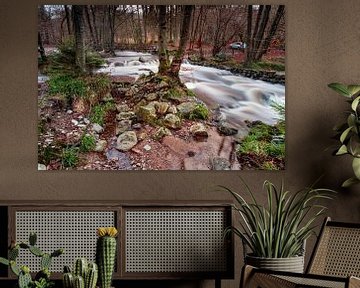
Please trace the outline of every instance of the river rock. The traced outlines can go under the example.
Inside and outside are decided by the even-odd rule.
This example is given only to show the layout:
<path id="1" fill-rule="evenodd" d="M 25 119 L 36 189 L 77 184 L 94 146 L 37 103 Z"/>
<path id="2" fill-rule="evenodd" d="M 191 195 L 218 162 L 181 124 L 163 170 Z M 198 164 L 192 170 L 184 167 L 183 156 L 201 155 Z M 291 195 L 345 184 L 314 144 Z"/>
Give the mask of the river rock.
<path id="1" fill-rule="evenodd" d="M 116 119 L 119 121 L 123 120 L 127 120 L 136 118 L 136 114 L 132 111 L 129 111 L 125 112 L 121 112 L 116 115 Z"/>
<path id="2" fill-rule="evenodd" d="M 116 135 L 119 135 L 125 132 L 126 131 L 131 130 L 132 120 L 128 119 L 124 119 L 126 120 L 122 120 L 117 123 L 116 130 Z"/>
<path id="3" fill-rule="evenodd" d="M 72 118 L 71 123 L 76 126 L 80 123 L 76 120 L 74 119 L 73 119 Z"/>
<path id="4" fill-rule="evenodd" d="M 159 141 L 160 140 L 165 136 L 171 136 L 172 134 L 170 130 L 168 128 L 164 127 L 161 127 L 157 129 L 153 136 L 153 138 Z"/>
<path id="5" fill-rule="evenodd" d="M 238 131 L 237 129 L 231 126 L 228 122 L 222 121 L 220 123 L 219 121 L 218 127 L 217 125 L 218 131 L 227 136 L 235 135 Z"/>
<path id="6" fill-rule="evenodd" d="M 159 96 L 155 93 L 147 93 L 149 94 L 145 94 L 144 97 L 147 101 L 153 101 L 157 99 L 158 97 Z"/>
<path id="7" fill-rule="evenodd" d="M 137 137 L 139 142 L 140 141 L 141 141 L 147 138 L 147 136 L 148 136 L 146 132 L 141 132 L 139 133 L 138 133 Z"/>
<path id="8" fill-rule="evenodd" d="M 101 134 L 104 130 L 104 128 L 100 125 L 97 123 L 93 123 L 92 128 L 93 131 L 99 134 Z"/>
<path id="9" fill-rule="evenodd" d="M 110 92 L 106 94 L 102 99 L 103 102 L 107 102 L 114 101 L 114 99 Z"/>
<path id="10" fill-rule="evenodd" d="M 168 109 L 167 113 L 168 111 L 168 113 L 177 114 L 178 110 L 177 112 L 177 109 L 175 105 L 171 105 Z"/>
<path id="11" fill-rule="evenodd" d="M 145 151 L 149 151 L 153 148 L 149 145 L 147 144 L 143 147 Z"/>
<path id="12" fill-rule="evenodd" d="M 227 159 L 219 157 L 215 157 L 211 159 L 211 162 L 212 170 L 231 170 L 231 164 Z"/>
<path id="13" fill-rule="evenodd" d="M 196 106 L 196 103 L 194 102 L 185 102 L 180 104 L 176 107 L 178 111 L 182 116 L 187 117 L 193 112 Z"/>
<path id="14" fill-rule="evenodd" d="M 179 117 L 174 114 L 167 114 L 164 119 L 164 125 L 169 128 L 176 129 L 182 128 L 181 127 L 181 121 Z"/>
<path id="15" fill-rule="evenodd" d="M 169 104 L 166 102 L 160 102 L 155 106 L 156 108 L 156 112 L 161 115 L 163 115 L 167 112 L 169 108 Z"/>
<path id="16" fill-rule="evenodd" d="M 96 145 L 94 151 L 97 152 L 102 152 L 106 149 L 107 143 L 107 141 L 105 140 L 98 140 L 96 143 Z"/>
<path id="17" fill-rule="evenodd" d="M 38 170 L 47 170 L 46 165 L 38 163 Z"/>
<path id="18" fill-rule="evenodd" d="M 148 123 L 152 123 L 157 119 L 156 110 L 154 106 L 155 105 L 150 105 L 150 103 L 146 106 L 142 106 L 138 107 L 137 112 L 137 119 Z"/>
<path id="19" fill-rule="evenodd" d="M 126 104 L 116 104 L 116 109 L 119 113 L 123 112 L 127 112 L 131 110 L 130 109 L 128 105 Z"/>
<path id="20" fill-rule="evenodd" d="M 190 128 L 190 132 L 196 140 L 197 139 L 206 138 L 208 137 L 208 133 L 206 128 L 204 124 L 200 123 L 195 123 L 197 124 L 193 124 Z"/>
<path id="21" fill-rule="evenodd" d="M 116 150 L 117 149 L 120 151 L 127 151 L 134 147 L 137 144 L 138 140 L 135 132 L 133 131 L 127 131 L 123 133 L 117 138 Z"/>

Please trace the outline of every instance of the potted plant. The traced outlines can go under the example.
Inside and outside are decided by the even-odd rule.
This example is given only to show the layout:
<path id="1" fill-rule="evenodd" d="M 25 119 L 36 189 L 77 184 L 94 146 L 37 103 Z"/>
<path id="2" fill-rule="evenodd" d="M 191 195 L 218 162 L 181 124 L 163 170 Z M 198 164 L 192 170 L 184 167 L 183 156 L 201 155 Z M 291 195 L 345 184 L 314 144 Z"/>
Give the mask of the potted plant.
<path id="1" fill-rule="evenodd" d="M 244 254 L 245 259 L 245 263 L 253 266 L 272 270 L 296 272 L 302 273 L 304 268 L 304 248 L 305 242 L 314 231 L 315 226 L 314 221 L 325 212 L 325 207 L 316 203 L 322 199 L 331 199 L 331 195 L 334 191 L 326 189 L 322 189 L 306 188 L 294 193 L 285 190 L 282 184 L 278 190 L 270 181 L 265 181 L 264 185 L 267 195 L 267 202 L 265 206 L 260 204 L 256 199 L 250 188 L 244 183 L 247 193 L 250 197 L 252 201 L 247 201 L 239 194 L 226 187 L 221 186 L 234 197 L 236 202 L 233 207 L 240 215 L 239 227 L 229 227 L 226 232 L 232 232 L 241 238 L 244 246 L 250 253 Z"/>
<path id="2" fill-rule="evenodd" d="M 346 122 L 342 124 L 335 127 L 334 129 L 337 133 L 340 141 L 340 145 L 333 154 L 337 155 L 351 155 L 352 159 L 352 166 L 354 174 L 354 177 L 352 177 L 343 182 L 342 186 L 346 187 L 350 186 L 354 184 L 360 183 L 360 103 L 360 85 L 346 85 L 338 83 L 332 83 L 328 85 L 328 86 L 339 94 L 347 98 L 347 102 L 350 104 L 351 108 L 347 113 L 348 114 Z"/>

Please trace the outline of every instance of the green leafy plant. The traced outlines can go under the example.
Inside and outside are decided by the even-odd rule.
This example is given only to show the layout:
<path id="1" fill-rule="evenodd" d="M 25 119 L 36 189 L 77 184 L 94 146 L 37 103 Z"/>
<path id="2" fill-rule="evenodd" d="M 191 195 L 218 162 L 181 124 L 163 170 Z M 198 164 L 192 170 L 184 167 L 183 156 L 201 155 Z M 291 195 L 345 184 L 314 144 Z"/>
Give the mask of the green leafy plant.
<path id="1" fill-rule="evenodd" d="M 318 201 L 324 199 L 331 199 L 334 191 L 326 189 L 305 188 L 295 193 L 291 193 L 285 190 L 282 184 L 279 189 L 268 180 L 263 183 L 267 193 L 267 201 L 266 206 L 261 205 L 256 199 L 250 188 L 244 183 L 246 192 L 250 197 L 252 201 L 247 201 L 241 195 L 226 187 L 222 186 L 220 187 L 230 193 L 234 198 L 237 203 L 232 206 L 240 216 L 240 227 L 229 227 L 226 231 L 227 233 L 232 232 L 243 240 L 243 243 L 249 247 L 253 256 L 271 258 L 284 258 L 296 256 L 301 254 L 304 241 L 310 237 L 316 226 L 314 223 L 324 212 L 326 207 L 318 204 Z"/>
<path id="2" fill-rule="evenodd" d="M 338 83 L 332 83 L 327 86 L 332 89 L 342 96 L 346 97 L 351 109 L 347 113 L 347 121 L 333 129 L 338 133 L 338 136 L 340 141 L 340 145 L 334 153 L 336 155 L 345 155 L 347 154 L 353 156 L 352 165 L 354 176 L 346 180 L 342 185 L 344 187 L 348 187 L 354 184 L 360 183 L 360 103 L 360 85 L 346 85 Z"/>
<path id="3" fill-rule="evenodd" d="M 78 164 L 79 160 L 79 154 L 78 156 L 79 148 L 71 146 L 69 146 L 64 148 L 63 147 L 61 158 L 63 167 L 74 167 Z"/>
<path id="4" fill-rule="evenodd" d="M 94 136 L 92 135 L 86 134 L 82 136 L 80 143 L 80 151 L 83 152 L 88 152 L 93 150 L 96 146 L 96 140 Z"/>
<path id="5" fill-rule="evenodd" d="M 189 114 L 189 119 L 192 120 L 197 119 L 201 119 L 205 120 L 208 119 L 209 115 L 209 111 L 206 105 L 202 103 L 197 103 L 193 111 Z"/>
<path id="6" fill-rule="evenodd" d="M 94 106 L 91 111 L 90 116 L 90 121 L 97 124 L 102 125 L 104 124 L 104 119 L 106 114 L 106 110 L 104 106 L 104 105 L 99 104 L 99 105 Z"/>
<path id="7" fill-rule="evenodd" d="M 63 254 L 63 249 L 58 249 L 50 253 L 46 253 L 41 250 L 36 244 L 37 240 L 37 235 L 34 233 L 30 233 L 29 238 L 29 243 L 21 242 L 12 244 L 12 245 L 8 252 L 8 259 L 0 257 L 0 263 L 5 265 L 10 266 L 11 271 L 18 277 L 18 288 L 48 288 L 53 286 L 53 283 L 50 279 L 51 274 L 49 269 L 53 258 L 59 256 Z M 40 265 L 41 269 L 35 276 L 34 281 L 31 276 L 29 267 L 25 265 L 20 266 L 15 262 L 20 253 L 20 249 L 27 250 L 32 254 L 37 257 L 41 258 Z"/>
<path id="8" fill-rule="evenodd" d="M 49 90 L 48 91 L 49 95 L 53 95 L 60 94 L 65 96 L 70 105 L 72 101 L 75 97 L 83 96 L 86 94 L 87 90 L 86 84 L 83 80 L 79 78 L 75 78 L 70 75 L 61 74 L 57 74 L 51 76 L 47 83 L 48 83 Z"/>

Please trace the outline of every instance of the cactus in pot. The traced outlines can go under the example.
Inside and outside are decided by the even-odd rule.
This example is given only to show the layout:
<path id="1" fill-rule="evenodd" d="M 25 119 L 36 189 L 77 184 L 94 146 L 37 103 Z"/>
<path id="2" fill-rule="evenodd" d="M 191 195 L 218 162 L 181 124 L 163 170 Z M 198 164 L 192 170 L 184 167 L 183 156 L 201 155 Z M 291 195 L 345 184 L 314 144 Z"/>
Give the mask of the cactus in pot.
<path id="1" fill-rule="evenodd" d="M 112 276 L 114 269 L 116 254 L 116 237 L 118 233 L 115 227 L 102 227 L 97 229 L 97 235 L 98 235 L 96 251 L 96 259 L 99 270 L 99 288 L 110 288 L 111 286 Z"/>
<path id="2" fill-rule="evenodd" d="M 63 280 L 63 288 L 95 288 L 97 283 L 98 275 L 98 271 L 97 264 L 92 262 L 88 263 L 88 261 L 84 258 L 78 258 L 74 264 L 74 273 L 72 273 L 70 268 L 67 266 L 64 267 Z"/>

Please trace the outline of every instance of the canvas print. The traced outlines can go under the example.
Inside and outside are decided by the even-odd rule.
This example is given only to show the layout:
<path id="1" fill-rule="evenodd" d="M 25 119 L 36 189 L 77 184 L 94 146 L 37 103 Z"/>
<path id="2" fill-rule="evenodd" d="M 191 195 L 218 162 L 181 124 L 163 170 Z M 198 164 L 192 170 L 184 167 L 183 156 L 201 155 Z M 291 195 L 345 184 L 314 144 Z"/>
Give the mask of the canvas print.
<path id="1" fill-rule="evenodd" d="M 38 170 L 248 170 L 252 169 L 281 170 L 285 167 L 285 5 L 39 5 L 38 10 Z"/>

